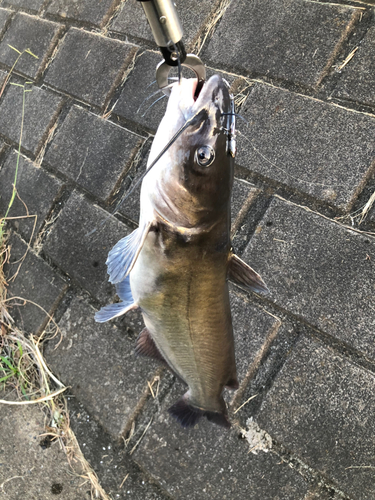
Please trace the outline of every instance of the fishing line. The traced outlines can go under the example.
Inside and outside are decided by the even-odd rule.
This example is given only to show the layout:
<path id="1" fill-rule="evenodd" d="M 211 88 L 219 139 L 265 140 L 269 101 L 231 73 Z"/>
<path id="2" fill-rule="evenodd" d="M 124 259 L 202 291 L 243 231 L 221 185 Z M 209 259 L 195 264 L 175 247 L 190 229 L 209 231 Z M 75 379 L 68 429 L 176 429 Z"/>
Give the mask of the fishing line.
<path id="1" fill-rule="evenodd" d="M 109 215 L 94 229 L 88 233 L 85 234 L 85 237 L 88 237 L 95 233 L 99 227 L 103 226 L 118 210 L 126 199 L 129 197 L 142 181 L 147 174 L 155 165 L 174 143 L 185 130 L 189 127 L 194 125 L 198 122 L 200 118 L 208 117 L 208 113 L 207 109 L 203 108 L 192 117 L 186 121 L 184 125 L 178 130 L 167 144 L 162 150 L 144 173 L 140 177 L 133 186 L 120 201 L 115 208 L 113 212 Z"/>
<path id="2" fill-rule="evenodd" d="M 264 155 L 255 147 L 250 139 L 245 135 L 238 130 L 236 132 L 247 141 L 256 153 L 264 160 L 269 164 L 285 174 L 298 182 L 313 186 L 318 186 L 327 188 L 348 187 L 344 184 L 328 184 L 308 181 L 295 177 L 286 170 L 282 168 L 268 158 Z"/>

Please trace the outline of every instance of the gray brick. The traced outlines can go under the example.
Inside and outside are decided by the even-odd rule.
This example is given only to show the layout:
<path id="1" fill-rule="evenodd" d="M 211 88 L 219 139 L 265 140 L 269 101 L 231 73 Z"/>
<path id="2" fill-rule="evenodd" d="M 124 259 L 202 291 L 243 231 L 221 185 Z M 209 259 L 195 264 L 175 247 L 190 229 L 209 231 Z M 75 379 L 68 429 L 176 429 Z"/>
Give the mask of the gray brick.
<path id="1" fill-rule="evenodd" d="M 334 95 L 343 98 L 360 102 L 374 106 L 375 104 L 375 78 L 373 70 L 375 62 L 375 57 L 374 53 L 375 47 L 375 27 L 371 27 L 352 59 L 343 70 L 343 74 L 338 84 Z"/>
<path id="2" fill-rule="evenodd" d="M 0 8 L 0 35 L 2 34 L 9 18 L 12 13 L 12 11 L 6 9 Z"/>
<path id="3" fill-rule="evenodd" d="M 37 220 L 33 217 L 14 221 L 18 231 L 26 241 L 30 241 L 35 223 L 34 240 L 45 219 L 48 215 L 52 207 L 53 203 L 60 191 L 62 186 L 62 182 L 47 173 L 42 169 L 37 167 L 25 157 L 20 156 L 19 161 L 16 186 L 18 195 L 14 200 L 12 207 L 8 215 L 10 217 L 21 217 L 27 215 L 25 204 L 29 215 L 37 215 Z M 0 212 L 4 214 L 7 208 L 12 195 L 12 187 L 14 182 L 18 153 L 12 150 L 0 172 Z"/>
<path id="4" fill-rule="evenodd" d="M 140 213 L 140 200 L 141 182 L 131 194 L 130 192 L 139 180 L 141 175 L 145 172 L 152 140 L 148 140 L 144 144 L 142 148 L 132 164 L 131 167 L 127 173 L 126 180 L 126 190 L 123 196 L 128 196 L 121 205 L 118 211 L 128 219 L 136 224 L 138 224 Z"/>
<path id="5" fill-rule="evenodd" d="M 373 336 L 375 321 L 375 310 L 369 306 L 374 294 L 373 266 L 372 261 L 375 255 L 375 243 L 374 238 L 356 233 L 305 209 L 276 198 L 271 204 L 244 253 L 243 259 L 259 272 L 269 287 L 270 293 L 267 298 L 286 310 L 352 346 L 374 359 L 375 351 Z"/>
<path id="6" fill-rule="evenodd" d="M 245 216 L 247 211 L 252 203 L 255 199 L 259 192 L 253 185 L 246 181 L 241 179 L 234 179 L 232 194 L 231 207 L 232 235 L 239 228 Z"/>
<path id="7" fill-rule="evenodd" d="M 198 0 L 176 0 L 175 3 L 180 20 L 182 24 L 184 34 L 183 37 L 184 43 L 191 45 L 199 36 L 202 32 L 205 25 L 210 19 L 210 14 L 217 3 L 210 0 L 196 1 Z M 121 11 L 112 24 L 111 30 L 118 33 L 123 33 L 137 38 L 144 39 L 155 44 L 152 33 L 141 6 L 137 0 L 128 0 L 124 3 Z M 137 18 L 137 22 L 133 21 Z"/>
<path id="8" fill-rule="evenodd" d="M 8 45 L 12 46 L 21 52 L 29 48 L 38 58 L 38 59 L 26 53 L 21 56 L 14 71 L 19 72 L 32 78 L 37 78 L 43 70 L 49 57 L 52 52 L 62 27 L 55 23 L 22 13 L 17 13 L 0 44 L 0 61 L 11 68 L 19 55 Z"/>
<path id="9" fill-rule="evenodd" d="M 244 137 L 239 137 L 238 163 L 268 179 L 280 182 L 343 210 L 350 210 L 355 200 L 369 177 L 374 166 L 375 136 L 375 119 L 367 115 L 352 111 L 314 99 L 301 96 L 267 85 L 257 85 L 248 98 L 241 112 L 250 124 L 246 127 L 240 126 Z"/>
<path id="10" fill-rule="evenodd" d="M 38 12 L 39 10 L 45 2 L 45 0 L 5 0 L 2 4 L 7 5 L 18 8 L 17 7 L 31 11 Z"/>
<path id="11" fill-rule="evenodd" d="M 62 491 L 64 500 L 89 500 L 90 496 L 87 485 L 82 483 L 82 479 L 78 474 L 84 473 L 75 462 L 75 470 L 77 474 L 73 475 L 64 450 L 59 446 L 54 445 L 42 448 L 40 444 L 45 438 L 41 437 L 46 431 L 44 423 L 46 417 L 41 406 L 35 404 L 21 407 L 2 404 L 0 408 L 0 481 L 3 486 L 2 497 L 12 499 L 49 500 L 54 497 L 57 491 Z"/>
<path id="12" fill-rule="evenodd" d="M 146 127 L 151 130 L 156 130 L 165 112 L 167 102 L 167 98 L 162 99 L 150 109 L 148 109 L 155 101 L 163 95 L 161 91 L 151 98 L 152 94 L 158 91 L 157 85 L 152 83 L 155 79 L 155 72 L 157 64 L 162 60 L 161 55 L 155 52 L 145 51 L 137 56 L 134 68 L 127 79 L 120 97 L 114 109 L 114 113 L 126 118 L 131 121 Z"/>
<path id="13" fill-rule="evenodd" d="M 43 250 L 61 269 L 67 273 L 81 286 L 99 300 L 106 302 L 115 295 L 114 286 L 109 283 L 105 263 L 108 253 L 118 240 L 124 237 L 131 232 L 126 226 L 113 217 L 109 218 L 104 225 L 100 224 L 110 215 L 100 208 L 91 204 L 81 195 L 73 193 L 64 207 L 47 238 Z M 97 231 L 90 236 L 87 235 L 97 227 Z"/>
<path id="14" fill-rule="evenodd" d="M 56 56 L 48 70 L 45 79 L 47 83 L 62 91 L 89 103 L 102 107 L 108 100 L 112 91 L 119 83 L 126 67 L 130 61 L 134 52 L 134 46 L 115 40 L 108 39 L 100 35 L 83 31 L 72 27 L 67 34 Z"/>
<path id="15" fill-rule="evenodd" d="M 51 315 L 53 314 L 61 298 L 67 287 L 64 281 L 39 257 L 34 254 L 27 246 L 17 235 L 13 234 L 9 242 L 10 248 L 10 263 L 6 267 L 6 273 L 9 279 L 18 271 L 18 273 L 14 281 L 9 282 L 8 297 L 20 297 L 18 299 L 9 303 L 10 308 L 9 312 L 16 322 L 17 326 L 22 329 L 25 333 L 37 333 L 42 330 L 49 318 L 41 308 Z M 27 251 L 27 255 L 20 267 L 21 260 Z M 24 305 L 16 305 L 22 304 L 22 300 L 35 302 L 32 304 L 26 301 Z"/>
<path id="16" fill-rule="evenodd" d="M 361 10 L 353 7 L 300 0 L 257 0 L 250 2 L 246 0 L 236 0 L 231 3 L 204 54 L 206 61 L 215 67 L 219 64 L 227 70 L 255 75 L 265 75 L 273 78 L 289 80 L 309 86 L 317 86 L 328 71 L 348 34 L 353 29 L 355 21 L 359 18 Z"/>
<path id="17" fill-rule="evenodd" d="M 129 455 L 119 452 L 118 442 L 108 435 L 99 424 L 77 399 L 68 397 L 69 418 L 71 427 L 86 458 L 98 476 L 100 484 L 106 492 L 111 492 L 112 499 L 151 500 L 166 500 L 165 496 L 156 485 L 150 482 L 150 477 L 138 469 Z M 139 439 L 138 432 L 144 429 L 138 429 L 138 419 L 134 436 L 135 442 Z M 128 445 L 129 451 L 133 445 L 132 440 Z M 128 479 L 122 484 L 125 477 Z"/>
<path id="18" fill-rule="evenodd" d="M 32 90 L 25 93 L 25 105 L 21 147 L 37 156 L 37 154 L 40 150 L 47 138 L 49 130 L 54 123 L 61 109 L 63 102 L 58 96 L 40 88 L 36 87 L 26 86 L 25 89 Z M 3 101 L 0 106 L 0 133 L 18 145 L 20 137 L 22 118 L 23 96 L 24 89 L 18 86 L 11 85 L 8 89 Z"/>
<path id="19" fill-rule="evenodd" d="M 245 298 L 244 294 L 238 293 L 234 287 L 232 287 L 230 296 L 233 328 L 234 332 L 236 361 L 237 371 L 240 384 L 249 371 L 250 368 L 253 369 L 259 364 L 266 349 L 270 341 L 274 336 L 280 323 L 276 318 L 270 315 L 265 311 L 254 305 Z"/>
<path id="20" fill-rule="evenodd" d="M 239 439 L 238 430 L 228 431 L 204 420 L 191 430 L 181 429 L 165 411 L 183 392 L 182 384 L 176 384 L 176 387 L 168 398 L 160 413 L 153 422 L 135 453 L 135 459 L 176 500 L 183 499 L 195 500 L 203 498 L 207 500 L 213 499 L 236 500 L 247 498 L 254 500 L 282 500 L 302 498 L 307 490 L 307 485 L 299 474 L 284 463 L 272 453 L 249 454 L 249 446 L 245 440 Z"/>
<path id="21" fill-rule="evenodd" d="M 58 15 L 63 19 L 88 22 L 101 27 L 108 21 L 114 10 L 119 3 L 119 0 L 102 0 L 99 2 L 92 2 L 92 0 L 82 0 L 78 2 L 75 0 L 52 0 L 52 3 L 48 6 L 47 13 L 53 15 Z"/>
<path id="22" fill-rule="evenodd" d="M 257 418 L 258 424 L 279 441 L 299 456 L 303 461 L 335 481 L 344 492 L 357 500 L 370 500 L 374 498 L 375 490 L 375 478 L 372 470 L 375 466 L 373 450 L 375 443 L 374 411 L 375 405 L 374 391 L 375 387 L 375 379 L 373 374 L 358 367 L 314 341 L 304 338 L 296 347 L 277 378 L 265 401 Z"/>
<path id="23" fill-rule="evenodd" d="M 73 393 L 86 408 L 114 438 L 118 438 L 125 428 L 128 421 L 134 413 L 140 399 L 147 390 L 147 380 L 152 380 L 157 364 L 144 358 L 134 356 L 135 339 L 131 340 L 112 323 L 100 324 L 96 323 L 94 319 L 95 309 L 88 304 L 82 299 L 77 298 L 73 300 L 68 310 L 59 323 L 62 334 L 62 341 L 56 350 L 54 349 L 61 339 L 56 339 L 48 344 L 46 351 L 46 358 L 49 364 L 64 384 L 71 386 Z"/>
<path id="24" fill-rule="evenodd" d="M 45 161 L 51 165 L 99 198 L 104 200 L 109 197 L 130 165 L 133 158 L 138 148 L 141 144 L 141 138 L 124 129 L 75 106 L 69 113 L 54 139 L 45 156 Z"/>

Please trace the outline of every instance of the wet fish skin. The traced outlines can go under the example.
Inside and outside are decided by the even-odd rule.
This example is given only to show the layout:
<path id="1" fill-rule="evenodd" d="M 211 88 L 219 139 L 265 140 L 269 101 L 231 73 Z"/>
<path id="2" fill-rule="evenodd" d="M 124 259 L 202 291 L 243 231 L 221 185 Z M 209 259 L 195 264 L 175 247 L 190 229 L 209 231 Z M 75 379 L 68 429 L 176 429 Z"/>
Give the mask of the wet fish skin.
<path id="1" fill-rule="evenodd" d="M 185 427 L 193 426 L 203 415 L 220 425 L 229 426 L 226 407 L 222 395 L 223 386 L 238 387 L 235 362 L 234 345 L 227 278 L 229 274 L 242 285 L 266 289 L 260 277 L 232 253 L 230 237 L 230 202 L 233 179 L 234 160 L 228 152 L 228 138 L 223 126 L 226 122 L 222 115 L 230 112 L 230 98 L 227 86 L 220 76 L 214 75 L 204 86 L 197 100 L 193 102 L 194 80 L 185 80 L 173 87 L 166 113 L 156 134 L 150 154 L 148 166 L 179 129 L 193 116 L 200 117 L 174 143 L 144 178 L 141 191 L 141 210 L 139 228 L 128 237 L 120 241 L 110 253 L 107 262 L 111 281 L 123 283 L 126 275 L 130 273 L 129 286 L 122 294 L 128 298 L 130 286 L 133 301 L 124 301 L 123 310 L 139 306 L 142 311 L 146 327 L 139 337 L 137 348 L 138 352 L 164 359 L 169 366 L 189 387 L 188 391 L 169 411 Z M 106 321 L 111 313 L 108 305 L 97 314 L 97 321 Z M 205 158 L 210 158 L 213 153 L 213 159 L 205 166 Z M 203 166 L 198 155 L 203 155 Z"/>

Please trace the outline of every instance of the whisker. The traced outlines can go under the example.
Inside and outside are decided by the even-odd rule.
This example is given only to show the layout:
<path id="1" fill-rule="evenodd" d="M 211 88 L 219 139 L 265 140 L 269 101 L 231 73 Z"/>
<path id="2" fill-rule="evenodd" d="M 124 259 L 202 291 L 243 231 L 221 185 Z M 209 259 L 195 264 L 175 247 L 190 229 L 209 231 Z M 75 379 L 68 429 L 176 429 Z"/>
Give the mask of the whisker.
<path id="1" fill-rule="evenodd" d="M 156 104 L 161 100 L 166 97 L 168 96 L 164 94 L 163 95 L 152 103 L 145 111 L 141 116 L 142 117 L 144 117 L 147 112 Z"/>
<path id="2" fill-rule="evenodd" d="M 146 88 L 148 88 L 153 85 L 158 81 L 155 80 L 151 82 Z"/>
<path id="3" fill-rule="evenodd" d="M 161 92 L 162 92 L 162 89 L 158 89 L 158 90 L 154 92 L 145 98 L 141 103 L 136 112 L 137 115 L 140 111 L 140 110 L 144 103 Z"/>

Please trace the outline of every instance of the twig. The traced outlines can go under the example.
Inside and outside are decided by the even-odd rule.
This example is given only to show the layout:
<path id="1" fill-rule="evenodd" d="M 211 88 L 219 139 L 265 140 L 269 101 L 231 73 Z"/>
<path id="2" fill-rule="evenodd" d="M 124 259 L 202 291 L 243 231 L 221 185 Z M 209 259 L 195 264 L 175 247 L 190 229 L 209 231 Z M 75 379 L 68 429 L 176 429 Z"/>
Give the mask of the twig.
<path id="1" fill-rule="evenodd" d="M 234 413 L 235 414 L 244 406 L 250 401 L 255 398 L 258 394 L 256 394 L 252 396 L 247 400 L 239 407 L 238 407 Z"/>
<path id="2" fill-rule="evenodd" d="M 134 446 L 130 452 L 130 454 L 131 456 L 143 438 L 149 427 L 150 426 L 153 419 L 151 418 L 149 422 L 143 432 L 141 436 Z"/>

